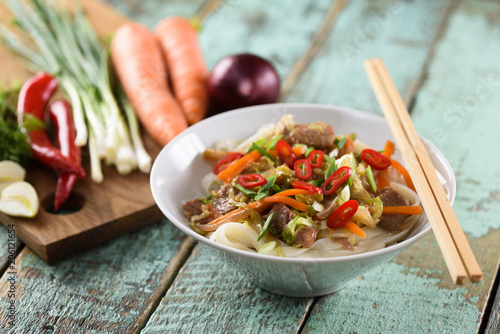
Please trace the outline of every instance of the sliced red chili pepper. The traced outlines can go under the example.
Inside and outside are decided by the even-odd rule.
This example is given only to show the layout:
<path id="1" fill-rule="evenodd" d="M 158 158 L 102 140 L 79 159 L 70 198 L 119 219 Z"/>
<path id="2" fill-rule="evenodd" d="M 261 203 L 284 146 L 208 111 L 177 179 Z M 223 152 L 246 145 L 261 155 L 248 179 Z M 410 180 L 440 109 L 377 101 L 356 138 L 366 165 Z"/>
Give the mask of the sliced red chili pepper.
<path id="1" fill-rule="evenodd" d="M 310 178 L 312 174 L 312 169 L 310 161 L 306 159 L 300 159 L 294 162 L 294 169 L 296 177 L 297 177 L 302 180 L 306 180 Z"/>
<path id="2" fill-rule="evenodd" d="M 323 193 L 323 190 L 319 187 L 306 182 L 300 181 L 296 181 L 292 183 L 292 186 L 297 189 L 302 189 L 321 194 Z"/>
<path id="3" fill-rule="evenodd" d="M 380 153 L 374 150 L 370 149 L 365 149 L 361 152 L 360 157 L 361 159 L 373 168 L 380 170 L 381 170 L 388 168 L 391 164 L 391 160 L 386 157 Z"/>
<path id="4" fill-rule="evenodd" d="M 350 167 L 346 166 L 342 166 L 334 172 L 331 176 L 326 179 L 322 186 L 323 192 L 326 196 L 333 193 L 343 184 L 347 181 L 352 173 L 352 169 Z"/>
<path id="5" fill-rule="evenodd" d="M 353 217 L 356 212 L 358 208 L 358 202 L 354 200 L 348 200 L 333 212 L 330 216 L 327 221 L 327 226 L 332 229 L 334 228 L 338 228 L 342 227 Z"/>
<path id="6" fill-rule="evenodd" d="M 308 154 L 307 158 L 310 162 L 312 167 L 316 168 L 321 166 L 324 160 L 324 156 L 325 156 L 324 152 L 320 150 L 313 150 Z"/>
<path id="7" fill-rule="evenodd" d="M 219 160 L 215 166 L 213 170 L 213 174 L 217 175 L 225 169 L 234 161 L 240 159 L 244 155 L 240 153 L 233 153 Z"/>
<path id="8" fill-rule="evenodd" d="M 296 160 L 296 157 L 291 146 L 285 141 L 281 139 L 277 142 L 276 147 L 277 151 L 281 161 L 285 163 L 291 168 L 293 167 Z"/>
<path id="9" fill-rule="evenodd" d="M 252 188 L 264 185 L 268 182 L 267 181 L 262 175 L 255 173 L 251 173 L 253 174 L 248 174 L 242 175 L 238 177 L 238 183 L 242 186 L 246 188 Z"/>

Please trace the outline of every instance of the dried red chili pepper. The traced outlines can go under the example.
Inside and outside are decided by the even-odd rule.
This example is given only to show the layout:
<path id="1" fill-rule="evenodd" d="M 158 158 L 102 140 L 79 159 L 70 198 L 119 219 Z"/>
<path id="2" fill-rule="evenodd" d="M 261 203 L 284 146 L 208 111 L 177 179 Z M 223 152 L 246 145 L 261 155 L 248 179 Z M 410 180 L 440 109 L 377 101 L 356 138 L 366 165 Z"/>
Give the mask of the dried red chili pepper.
<path id="1" fill-rule="evenodd" d="M 78 165 L 81 165 L 81 148 L 75 145 L 76 131 L 73 120 L 71 104 L 64 100 L 59 100 L 52 103 L 49 109 L 50 116 L 52 121 L 55 125 L 57 130 L 57 136 L 59 148 L 63 156 L 67 157 L 72 162 Z M 78 177 L 76 173 L 60 173 L 57 180 L 54 203 L 54 210 L 57 212 L 62 206 L 68 198 Z"/>
<path id="2" fill-rule="evenodd" d="M 28 80 L 22 87 L 19 95 L 17 107 L 20 117 L 20 123 L 23 118 L 23 113 L 31 114 L 43 122 L 45 109 L 51 97 L 58 87 L 56 79 L 48 74 L 41 72 Z M 59 172 L 69 172 L 77 174 L 80 177 L 84 177 L 85 173 L 82 167 L 70 161 L 70 159 L 63 156 L 59 150 L 53 146 L 47 134 L 44 129 L 36 129 L 38 130 L 29 131 L 30 145 L 32 149 L 32 154 L 35 159 Z"/>

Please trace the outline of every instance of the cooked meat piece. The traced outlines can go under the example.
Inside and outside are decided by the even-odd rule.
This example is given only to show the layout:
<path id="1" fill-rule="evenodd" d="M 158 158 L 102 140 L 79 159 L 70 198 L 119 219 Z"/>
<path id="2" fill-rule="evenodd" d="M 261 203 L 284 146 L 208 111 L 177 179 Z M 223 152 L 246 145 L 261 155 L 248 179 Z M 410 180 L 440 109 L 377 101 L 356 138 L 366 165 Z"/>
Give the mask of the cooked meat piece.
<path id="1" fill-rule="evenodd" d="M 319 231 L 313 227 L 305 226 L 306 227 L 301 227 L 297 232 L 294 242 L 292 246 L 298 247 L 302 246 L 304 248 L 311 248 L 314 242 L 315 241 Z"/>
<path id="2" fill-rule="evenodd" d="M 274 205 L 271 211 L 266 215 L 262 218 L 267 219 L 272 212 L 275 212 L 274 216 L 270 224 L 270 230 L 272 229 L 275 235 L 280 235 L 287 224 L 295 217 L 295 213 L 292 212 L 284 203 L 279 203 Z"/>
<path id="3" fill-rule="evenodd" d="M 321 203 L 324 207 L 326 209 L 316 214 L 316 217 L 321 220 L 328 218 L 335 209 L 339 207 L 338 203 L 335 200 L 336 194 L 332 194 L 334 195 L 325 195 L 323 200 Z"/>
<path id="4" fill-rule="evenodd" d="M 409 215 L 397 214 L 383 214 L 380 218 L 378 225 L 387 230 L 391 231 L 395 231 L 400 230 L 403 226 L 403 222 Z M 407 206 L 406 202 L 402 196 L 394 190 L 390 188 L 385 188 L 379 196 L 382 201 L 384 206 Z"/>
<path id="5" fill-rule="evenodd" d="M 233 205 L 230 199 L 230 193 L 232 192 L 234 196 L 239 192 L 234 186 L 228 183 L 223 185 L 218 192 L 218 194 L 212 198 L 213 204 L 218 211 L 223 215 L 228 213 L 238 208 Z"/>
<path id="6" fill-rule="evenodd" d="M 331 147 L 333 143 L 334 139 L 334 132 L 332 127 L 322 122 L 315 122 L 317 123 L 300 124 L 296 125 L 294 129 L 289 132 L 285 129 L 285 135 L 284 140 L 291 145 L 298 143 L 302 143 L 315 148 L 316 149 L 327 149 Z"/>
<path id="7" fill-rule="evenodd" d="M 354 246 L 349 242 L 347 238 L 335 238 L 334 241 L 335 241 L 341 245 L 348 250 L 354 251 Z"/>
<path id="8" fill-rule="evenodd" d="M 201 224 L 206 224 L 217 218 L 221 216 L 220 212 L 210 203 L 205 204 L 199 199 L 195 199 L 184 204 L 183 209 L 185 216 L 189 222 L 193 216 L 197 216 L 208 212 L 207 216 L 203 218 L 196 221 Z"/>

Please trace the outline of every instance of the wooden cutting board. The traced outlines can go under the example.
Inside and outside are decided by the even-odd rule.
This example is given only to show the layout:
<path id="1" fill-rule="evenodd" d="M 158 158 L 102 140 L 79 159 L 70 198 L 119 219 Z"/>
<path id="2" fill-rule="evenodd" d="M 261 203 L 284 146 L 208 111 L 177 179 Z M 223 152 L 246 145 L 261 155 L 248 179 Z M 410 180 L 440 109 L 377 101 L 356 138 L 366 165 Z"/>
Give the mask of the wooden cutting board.
<path id="1" fill-rule="evenodd" d="M 132 231 L 151 223 L 160 220 L 163 216 L 154 202 L 149 185 L 149 174 L 138 172 L 125 176 L 119 175 L 113 167 L 103 167 L 104 181 L 100 184 L 96 184 L 90 178 L 88 152 L 85 147 L 82 152 L 83 165 L 88 175 L 85 179 L 78 181 L 65 207 L 74 213 L 56 214 L 49 212 L 52 206 L 57 175 L 50 169 L 34 161 L 28 166 L 26 180 L 34 186 L 40 199 L 40 210 L 34 219 L 12 218 L 0 212 L 0 220 L 3 225 L 15 224 L 16 236 L 48 263 L 77 251 L 86 249 L 115 237 Z M 115 11 L 110 7 L 96 0 L 81 1 L 91 21 L 102 36 L 107 36 L 128 19 Z M 24 81 L 33 74 L 24 68 L 19 60 L 0 45 L 0 78 L 5 81 Z M 143 135 L 146 148 L 154 159 L 161 149 L 149 136 Z M 7 23 L 11 18 L 4 5 L 0 3 L 0 22 Z"/>

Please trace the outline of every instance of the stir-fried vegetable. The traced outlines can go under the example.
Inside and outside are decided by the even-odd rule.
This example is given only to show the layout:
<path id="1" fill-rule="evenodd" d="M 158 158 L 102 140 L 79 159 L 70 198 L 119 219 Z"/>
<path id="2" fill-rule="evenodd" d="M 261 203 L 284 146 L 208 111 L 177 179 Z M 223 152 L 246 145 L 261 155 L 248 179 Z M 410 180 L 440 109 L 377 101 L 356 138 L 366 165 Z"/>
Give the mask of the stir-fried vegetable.
<path id="1" fill-rule="evenodd" d="M 213 207 L 192 212 L 197 199 L 183 205 L 186 216 L 197 231 L 209 232 L 216 231 L 222 224 L 242 222 L 259 233 L 258 240 L 254 240 L 255 233 L 252 232 L 252 243 L 263 240 L 266 246 L 254 248 L 260 253 L 277 253 L 276 246 L 287 244 L 293 247 L 311 248 L 317 239 L 329 238 L 350 251 L 367 235 L 367 229 L 381 228 L 389 231 L 400 232 L 399 228 L 409 228 L 403 224 L 408 214 L 421 214 L 421 207 L 403 207 L 408 201 L 413 202 L 410 189 L 404 189 L 404 194 L 399 194 L 396 187 L 378 187 L 375 179 L 382 175 L 387 176 L 387 182 L 401 182 L 400 178 L 386 171 L 388 158 L 351 135 L 341 136 L 334 141 L 333 131 L 322 122 L 289 126 L 280 132 L 267 131 L 265 136 L 254 136 L 242 150 L 249 150 L 246 155 L 228 164 L 227 156 L 219 161 L 226 169 L 219 173 L 219 178 L 226 183 L 212 193 L 214 197 L 210 203 Z M 211 240 L 227 240 L 227 233 L 232 234 L 233 226 L 228 226 L 210 236 Z M 276 145 L 276 158 L 274 162 L 267 156 L 272 145 Z M 211 212 L 219 209 L 221 213 L 206 219 Z M 395 149 L 386 143 L 388 155 Z M 326 240 L 315 252 L 329 244 Z M 227 205 L 235 208 L 227 214 Z M 322 140 L 330 133 L 329 141 Z M 201 210 L 207 214 L 197 216 Z M 400 215 L 391 215 L 391 213 L 403 213 Z M 235 148 L 228 146 L 227 151 Z M 384 232 L 376 231 L 373 235 Z"/>

